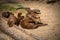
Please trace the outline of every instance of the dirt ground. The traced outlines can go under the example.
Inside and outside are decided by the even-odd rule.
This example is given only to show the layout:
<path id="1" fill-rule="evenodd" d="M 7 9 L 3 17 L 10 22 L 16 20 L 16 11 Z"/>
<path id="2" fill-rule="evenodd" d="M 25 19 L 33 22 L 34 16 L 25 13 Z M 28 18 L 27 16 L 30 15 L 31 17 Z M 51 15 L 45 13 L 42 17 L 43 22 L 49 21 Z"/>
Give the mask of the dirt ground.
<path id="1" fill-rule="evenodd" d="M 32 9 L 40 9 L 41 13 L 41 15 L 40 13 L 41 20 L 43 23 L 47 23 L 48 25 L 47 26 L 43 26 L 36 29 L 29 30 L 27 29 L 22 29 L 26 31 L 26 33 L 28 33 L 28 35 L 32 38 L 36 39 L 37 40 L 60 40 L 60 4 L 59 6 L 60 2 L 54 4 L 54 5 L 44 3 L 32 2 L 34 3 L 29 2 L 31 3 L 21 3 L 26 7 L 30 7 Z M 1 37 L 4 38 L 5 35 L 5 38 L 7 40 L 14 40 L 9 37 L 6 37 L 8 35 L 2 34 L 0 31 L 0 35 L 1 35 L 3 35 L 3 37 L 1 36 L 0 37 L 1 39 Z M 20 33 L 19 32 L 19 34 L 20 34 Z"/>

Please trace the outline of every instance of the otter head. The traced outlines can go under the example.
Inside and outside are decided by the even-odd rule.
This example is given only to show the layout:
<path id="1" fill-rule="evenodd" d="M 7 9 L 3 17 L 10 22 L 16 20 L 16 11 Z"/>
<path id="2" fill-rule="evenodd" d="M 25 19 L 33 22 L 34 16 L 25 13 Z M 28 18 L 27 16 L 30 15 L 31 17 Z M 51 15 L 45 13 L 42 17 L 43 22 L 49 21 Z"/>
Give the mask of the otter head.
<path id="1" fill-rule="evenodd" d="M 2 15 L 2 17 L 6 18 L 10 18 L 8 17 L 12 14 L 13 16 L 13 13 L 9 12 L 3 12 Z"/>

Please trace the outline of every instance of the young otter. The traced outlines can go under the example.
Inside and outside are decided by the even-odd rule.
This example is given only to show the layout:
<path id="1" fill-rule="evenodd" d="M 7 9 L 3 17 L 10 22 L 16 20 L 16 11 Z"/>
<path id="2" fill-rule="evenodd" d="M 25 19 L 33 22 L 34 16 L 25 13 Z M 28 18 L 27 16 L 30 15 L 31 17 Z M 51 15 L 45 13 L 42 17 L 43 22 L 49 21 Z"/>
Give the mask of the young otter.
<path id="1" fill-rule="evenodd" d="M 2 17 L 9 19 L 7 21 L 8 26 L 9 24 L 9 27 L 12 27 L 14 24 L 16 20 L 16 18 L 12 12 L 3 12 L 2 15 Z"/>
<path id="2" fill-rule="evenodd" d="M 29 29 L 35 29 L 39 27 L 40 26 L 45 26 L 47 24 L 43 24 L 41 21 L 40 17 L 37 15 L 41 13 L 36 13 L 38 12 L 31 10 L 30 12 L 30 9 L 26 11 L 29 13 L 25 15 L 27 16 L 22 20 L 20 24 L 22 28 Z"/>
<path id="3" fill-rule="evenodd" d="M 20 21 L 25 17 L 20 15 L 23 13 L 18 13 L 17 18 L 13 15 L 10 15 L 9 17 L 8 24 L 11 28 L 14 24 L 15 25 L 19 26 L 20 22 Z"/>
<path id="4" fill-rule="evenodd" d="M 30 12 L 30 9 L 26 11 L 29 13 L 25 15 L 27 16 L 23 19 L 25 20 L 22 20 L 20 25 L 21 25 L 22 28 L 29 29 L 33 29 L 38 28 L 39 25 L 36 24 L 37 21 L 35 20 L 37 20 L 36 17 L 37 14 L 33 12 L 32 13 L 32 9 Z"/>

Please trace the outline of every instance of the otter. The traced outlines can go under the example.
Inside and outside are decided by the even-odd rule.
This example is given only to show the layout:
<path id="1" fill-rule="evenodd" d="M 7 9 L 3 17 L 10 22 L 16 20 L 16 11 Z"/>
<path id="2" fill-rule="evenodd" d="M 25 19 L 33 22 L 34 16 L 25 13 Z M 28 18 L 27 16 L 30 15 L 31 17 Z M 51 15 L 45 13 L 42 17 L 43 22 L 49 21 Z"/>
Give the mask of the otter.
<path id="1" fill-rule="evenodd" d="M 2 17 L 9 19 L 7 21 L 8 26 L 9 24 L 9 27 L 12 27 L 14 24 L 16 20 L 16 18 L 12 12 L 3 12 L 2 15 Z"/>
<path id="2" fill-rule="evenodd" d="M 32 9 L 27 8 L 26 9 L 28 13 L 27 13 L 25 18 L 22 20 L 20 24 L 22 28 L 29 29 L 33 29 L 38 28 L 39 25 L 36 24 L 36 17 L 34 16 L 38 15 L 31 10 Z"/>
<path id="3" fill-rule="evenodd" d="M 36 14 L 41 14 L 39 13 L 38 13 L 35 11 L 28 8 L 29 9 L 26 9 L 28 13 L 27 13 L 25 18 L 22 20 L 20 24 L 22 28 L 29 29 L 35 29 L 39 27 L 40 26 L 44 26 L 48 24 L 44 24 L 42 23 L 40 17 Z M 31 10 L 31 11 L 30 12 L 30 10 Z M 38 16 L 38 17 L 37 18 L 37 16 Z"/>
<path id="4" fill-rule="evenodd" d="M 17 18 L 13 15 L 10 15 L 8 22 L 8 24 L 11 28 L 13 25 L 19 26 L 20 22 L 20 21 L 25 17 L 20 15 L 23 13 L 18 13 Z"/>
<path id="5" fill-rule="evenodd" d="M 9 27 L 13 27 L 11 26 L 15 25 L 19 26 L 20 22 L 24 17 L 25 16 L 21 16 L 22 14 L 23 13 L 18 13 L 17 17 L 16 18 L 12 12 L 3 12 L 2 15 L 2 17 L 9 19 L 7 21 L 7 25 L 8 23 Z"/>

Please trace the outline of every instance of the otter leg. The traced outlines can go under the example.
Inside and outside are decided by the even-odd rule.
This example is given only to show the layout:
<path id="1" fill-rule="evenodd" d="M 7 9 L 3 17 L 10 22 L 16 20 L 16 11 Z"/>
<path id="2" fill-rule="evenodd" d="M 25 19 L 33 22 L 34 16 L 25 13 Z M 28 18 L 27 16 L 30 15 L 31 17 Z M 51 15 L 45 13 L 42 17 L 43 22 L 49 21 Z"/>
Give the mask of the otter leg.
<path id="1" fill-rule="evenodd" d="M 6 23 L 10 26 L 8 27 L 12 27 L 13 26 L 13 22 L 12 21 L 8 21 L 8 23 Z"/>
<path id="2" fill-rule="evenodd" d="M 20 20 L 18 18 L 15 23 L 15 25 L 19 26 L 20 22 Z"/>

